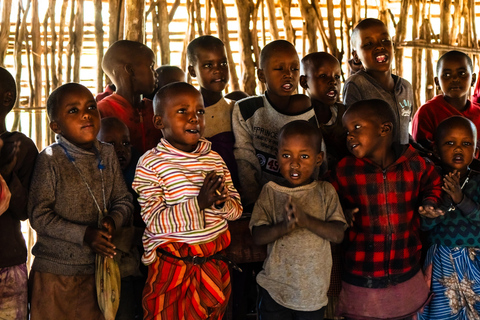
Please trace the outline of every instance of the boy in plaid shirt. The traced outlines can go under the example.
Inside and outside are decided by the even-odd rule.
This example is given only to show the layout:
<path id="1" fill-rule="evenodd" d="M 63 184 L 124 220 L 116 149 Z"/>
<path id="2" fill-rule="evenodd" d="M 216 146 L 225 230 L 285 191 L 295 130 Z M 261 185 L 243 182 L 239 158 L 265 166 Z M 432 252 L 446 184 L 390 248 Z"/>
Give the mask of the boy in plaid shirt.
<path id="1" fill-rule="evenodd" d="M 337 313 L 348 318 L 374 319 L 401 318 L 408 319 L 429 300 L 429 289 L 420 270 L 421 245 L 419 233 L 420 217 L 418 213 L 430 217 L 435 217 L 444 213 L 436 207 L 440 200 L 441 190 L 441 178 L 435 170 L 433 165 L 419 155 L 412 146 L 393 143 L 395 114 L 384 100 L 364 100 L 353 104 L 342 117 L 343 125 L 347 132 L 347 146 L 352 155 L 341 160 L 332 176 L 332 182 L 337 191 L 345 209 L 359 208 L 345 237 L 345 269 Z"/>

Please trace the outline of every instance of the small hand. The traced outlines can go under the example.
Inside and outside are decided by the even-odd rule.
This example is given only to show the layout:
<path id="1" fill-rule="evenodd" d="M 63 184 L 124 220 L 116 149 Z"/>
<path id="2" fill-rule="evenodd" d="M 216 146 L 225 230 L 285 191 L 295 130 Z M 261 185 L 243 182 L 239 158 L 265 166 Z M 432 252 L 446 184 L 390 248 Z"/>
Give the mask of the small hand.
<path id="1" fill-rule="evenodd" d="M 296 207 L 295 203 L 291 202 L 291 204 L 292 210 L 296 223 L 299 227 L 305 228 L 307 227 L 309 222 L 309 218 L 307 214 L 302 210 Z M 291 197 L 290 200 L 291 201 Z"/>
<path id="2" fill-rule="evenodd" d="M 109 235 L 113 236 L 114 232 L 116 229 L 115 223 L 113 219 L 109 216 L 106 216 L 102 219 L 101 224 L 106 232 L 107 231 Z"/>
<path id="3" fill-rule="evenodd" d="M 456 204 L 460 203 L 463 199 L 463 193 L 460 184 L 460 173 L 456 170 L 454 170 L 454 171 L 447 174 L 443 177 L 444 185 L 442 186 L 442 190 L 443 190 L 451 197 L 452 201 Z"/>
<path id="4" fill-rule="evenodd" d="M 446 213 L 442 210 L 438 208 L 437 208 L 433 205 L 429 204 L 425 204 L 425 205 L 419 207 L 418 212 L 422 215 L 428 218 L 436 218 L 445 214 Z"/>
<path id="5" fill-rule="evenodd" d="M 218 206 L 222 206 L 226 201 L 230 200 L 229 191 L 225 184 L 225 176 L 222 176 L 222 178 L 220 186 L 216 189 L 216 193 L 222 196 L 223 198 L 215 202 L 215 206 L 220 207 Z"/>
<path id="6" fill-rule="evenodd" d="M 116 255 L 115 248 L 116 248 L 111 241 L 112 236 L 108 232 L 104 230 L 97 229 L 90 226 L 88 226 L 85 232 L 84 240 L 87 244 L 94 252 L 103 256 L 113 258 L 114 255 Z"/>
<path id="7" fill-rule="evenodd" d="M 348 226 L 353 227 L 355 219 L 355 214 L 359 212 L 359 208 L 355 208 L 351 209 L 344 209 L 344 215 L 347 222 Z"/>
<path id="8" fill-rule="evenodd" d="M 296 224 L 295 211 L 294 213 L 295 208 L 291 200 L 292 200 L 290 196 L 288 201 L 285 206 L 284 216 L 284 220 L 283 222 L 286 233 L 288 233 L 294 229 L 295 229 Z"/>
<path id="9" fill-rule="evenodd" d="M 213 171 L 206 175 L 204 182 L 197 197 L 198 204 L 201 210 L 211 206 L 218 201 L 218 204 L 225 202 L 228 197 L 228 193 L 226 193 L 225 188 L 222 188 L 220 192 L 219 188 L 223 185 L 223 179 L 221 176 L 217 176 L 215 172 Z"/>
<path id="10" fill-rule="evenodd" d="M 1 175 L 0 176 L 0 217 L 9 207 L 11 195 L 9 188 L 7 184 Z"/>

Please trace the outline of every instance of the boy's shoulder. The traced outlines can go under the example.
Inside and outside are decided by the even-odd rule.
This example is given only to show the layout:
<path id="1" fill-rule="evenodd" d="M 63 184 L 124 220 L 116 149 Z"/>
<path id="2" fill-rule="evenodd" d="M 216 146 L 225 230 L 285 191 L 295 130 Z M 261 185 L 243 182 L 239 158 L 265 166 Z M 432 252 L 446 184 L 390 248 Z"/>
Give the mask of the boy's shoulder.
<path id="1" fill-rule="evenodd" d="M 259 95 L 261 96 L 251 96 L 236 102 L 234 106 L 238 106 L 240 112 L 243 118 L 246 120 L 250 118 L 260 109 L 268 105 L 268 100 L 267 102 L 264 95 Z"/>

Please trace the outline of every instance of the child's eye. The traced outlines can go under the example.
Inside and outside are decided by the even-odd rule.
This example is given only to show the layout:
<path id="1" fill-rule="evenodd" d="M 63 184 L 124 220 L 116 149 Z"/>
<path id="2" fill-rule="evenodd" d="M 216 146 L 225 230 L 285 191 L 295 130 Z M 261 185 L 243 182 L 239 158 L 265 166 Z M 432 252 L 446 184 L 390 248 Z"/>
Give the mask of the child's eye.
<path id="1" fill-rule="evenodd" d="M 300 158 L 304 159 L 308 159 L 309 157 L 309 155 L 304 154 L 300 156 L 302 157 Z"/>
<path id="2" fill-rule="evenodd" d="M 443 77 L 447 78 L 451 76 L 451 74 L 449 73 L 445 73 L 444 72 Z"/>
<path id="3" fill-rule="evenodd" d="M 207 68 L 211 68 L 212 66 L 212 64 L 210 63 L 206 64 L 202 67 Z"/>
<path id="4" fill-rule="evenodd" d="M 367 42 L 365 43 L 364 43 L 362 47 L 366 48 L 364 47 L 370 47 L 372 44 L 372 42 Z"/>
<path id="5" fill-rule="evenodd" d="M 354 129 L 358 129 L 362 127 L 361 126 L 357 124 L 357 125 L 354 126 Z"/>
<path id="6" fill-rule="evenodd" d="M 126 141 L 121 144 L 126 147 L 130 146 L 130 142 L 128 141 Z"/>
<path id="7" fill-rule="evenodd" d="M 460 74 L 459 75 L 463 77 L 464 76 L 466 75 L 466 72 L 462 71 L 458 73 Z"/>
<path id="8" fill-rule="evenodd" d="M 177 113 L 182 114 L 186 113 L 185 112 L 185 109 L 181 108 L 183 109 L 179 109 L 178 108 Z"/>
<path id="9" fill-rule="evenodd" d="M 78 112 L 78 109 L 76 108 L 71 108 L 73 109 L 69 109 L 68 112 L 70 114 L 72 114 Z"/>
<path id="10" fill-rule="evenodd" d="M 290 158 L 290 155 L 288 154 L 282 154 L 282 158 Z"/>
<path id="11" fill-rule="evenodd" d="M 227 65 L 229 64 L 225 61 L 226 62 L 222 62 L 221 65 L 223 67 L 229 66 Z"/>
<path id="12" fill-rule="evenodd" d="M 446 141 L 445 144 L 448 145 L 453 145 L 453 141 Z"/>
<path id="13" fill-rule="evenodd" d="M 384 39 L 383 38 L 382 43 L 386 44 L 390 44 L 391 43 L 391 39 Z"/>
<path id="14" fill-rule="evenodd" d="M 466 146 L 470 146 L 473 144 L 470 142 L 464 142 L 463 145 Z"/>
<path id="15" fill-rule="evenodd" d="M 299 68 L 297 67 L 292 67 L 291 70 L 294 71 L 299 71 Z"/>
<path id="16" fill-rule="evenodd" d="M 97 109 L 97 105 L 95 104 L 91 105 L 87 108 L 91 110 L 96 110 Z"/>
<path id="17" fill-rule="evenodd" d="M 197 111 L 197 113 L 202 115 L 205 114 L 205 110 L 203 109 L 201 109 Z"/>
<path id="18" fill-rule="evenodd" d="M 333 77 L 337 80 L 340 80 L 341 76 L 340 78 L 340 75 L 336 75 Z"/>

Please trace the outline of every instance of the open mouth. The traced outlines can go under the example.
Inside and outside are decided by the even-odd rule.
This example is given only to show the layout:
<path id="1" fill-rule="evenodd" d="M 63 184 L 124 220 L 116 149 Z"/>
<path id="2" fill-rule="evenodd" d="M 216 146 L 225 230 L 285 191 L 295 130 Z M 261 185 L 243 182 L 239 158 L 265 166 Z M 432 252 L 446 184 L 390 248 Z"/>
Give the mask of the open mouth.
<path id="1" fill-rule="evenodd" d="M 296 179 L 300 177 L 300 174 L 297 172 L 291 172 L 290 175 L 291 178 Z"/>
<path id="2" fill-rule="evenodd" d="M 380 55 L 375 58 L 378 63 L 385 63 L 387 60 L 387 56 L 385 55 Z"/>
<path id="3" fill-rule="evenodd" d="M 358 148 L 358 144 L 350 144 L 350 149 L 352 150 L 356 148 L 357 146 Z"/>
<path id="4" fill-rule="evenodd" d="M 283 89 L 288 91 L 292 89 L 293 87 L 293 85 L 289 83 L 287 83 L 283 85 L 282 86 Z"/>
<path id="5" fill-rule="evenodd" d="M 462 155 L 455 155 L 453 159 L 453 162 L 457 163 L 462 162 L 464 161 L 462 160 L 464 160 Z"/>
<path id="6" fill-rule="evenodd" d="M 330 98 L 335 98 L 337 95 L 337 91 L 335 90 L 332 90 L 328 91 L 326 95 Z"/>
<path id="7" fill-rule="evenodd" d="M 220 83 L 225 82 L 224 79 L 220 78 L 221 79 L 216 79 L 211 82 L 213 83 Z"/>
<path id="8" fill-rule="evenodd" d="M 193 129 L 187 129 L 186 132 L 192 134 L 198 134 L 199 132 L 199 130 Z"/>

